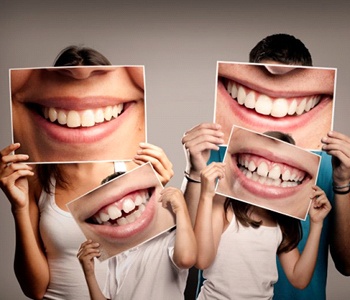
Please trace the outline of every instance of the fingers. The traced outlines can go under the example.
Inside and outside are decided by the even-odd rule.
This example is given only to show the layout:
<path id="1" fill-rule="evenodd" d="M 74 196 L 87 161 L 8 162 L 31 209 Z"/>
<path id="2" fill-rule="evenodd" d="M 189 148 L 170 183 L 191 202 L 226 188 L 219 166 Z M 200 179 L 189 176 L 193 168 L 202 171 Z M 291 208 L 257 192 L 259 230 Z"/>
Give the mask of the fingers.
<path id="1" fill-rule="evenodd" d="M 78 251 L 77 257 L 80 259 L 86 258 L 91 259 L 95 257 L 99 257 L 100 255 L 99 243 L 96 243 L 91 240 L 88 240 L 81 244 L 81 245 Z"/>
<path id="2" fill-rule="evenodd" d="M 202 151 L 208 149 L 218 150 L 218 145 L 225 143 L 223 138 L 224 134 L 221 130 L 221 126 L 217 124 L 213 123 L 203 123 L 198 125 L 185 133 L 182 139 L 182 143 L 187 149 L 191 149 L 197 146 L 197 147 L 201 145 L 203 147 L 199 150 Z"/>
<path id="3" fill-rule="evenodd" d="M 134 158 L 134 162 L 138 164 L 142 164 L 147 162 L 151 163 L 153 167 L 160 177 L 162 183 L 164 184 L 168 182 L 172 178 L 174 174 L 173 170 L 173 166 L 163 150 L 163 149 L 154 145 L 146 143 L 140 143 L 140 148 Z"/>
<path id="4" fill-rule="evenodd" d="M 20 146 L 19 142 L 8 146 L 0 151 L 1 165 L 2 168 L 5 168 L 8 164 L 12 163 L 21 162 L 28 160 L 29 156 L 25 154 L 16 154 L 18 155 L 13 154 L 13 151 L 17 150 Z"/>
<path id="5" fill-rule="evenodd" d="M 224 178 L 225 174 L 225 163 L 221 163 L 213 162 L 202 171 L 201 175 L 205 178 L 209 178 L 214 179 L 218 178 L 220 179 Z"/>
<path id="6" fill-rule="evenodd" d="M 327 134 L 327 137 L 322 138 L 322 141 L 323 145 L 322 149 L 326 151 L 331 155 L 335 156 L 345 163 L 345 162 L 350 161 L 350 138 L 347 136 L 343 134 L 333 131 L 332 131 Z"/>

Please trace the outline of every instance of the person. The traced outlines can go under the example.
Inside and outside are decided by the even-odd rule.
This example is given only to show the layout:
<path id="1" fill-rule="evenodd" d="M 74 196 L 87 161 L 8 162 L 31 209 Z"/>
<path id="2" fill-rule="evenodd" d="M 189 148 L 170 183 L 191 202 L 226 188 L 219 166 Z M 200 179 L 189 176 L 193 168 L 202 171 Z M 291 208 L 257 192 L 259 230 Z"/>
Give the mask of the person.
<path id="1" fill-rule="evenodd" d="M 350 257 L 347 252 L 350 247 L 350 229 L 348 225 L 350 221 L 350 195 L 348 187 L 350 180 L 350 138 L 344 134 L 334 131 L 330 131 L 322 137 L 322 151 L 314 151 L 321 156 L 322 160 L 316 184 L 324 190 L 333 207 L 330 217 L 325 218 L 319 249 L 318 260 L 312 280 L 306 289 L 302 290 L 295 289 L 288 281 L 283 271 L 278 264 L 279 280 L 275 286 L 275 299 L 298 299 L 302 300 L 311 298 L 326 299 L 327 268 L 328 264 L 328 249 L 330 245 L 331 255 L 337 269 L 342 275 L 350 276 Z M 222 161 L 226 148 L 224 138 L 224 133 L 220 124 L 216 123 L 202 123 L 186 131 L 181 141 L 188 154 L 186 158 L 187 162 L 185 172 L 185 177 L 182 188 L 184 191 L 192 221 L 194 224 L 200 191 L 200 172 L 204 169 L 208 162 L 215 161 Z M 282 59 L 280 58 L 289 53 L 282 47 L 276 48 L 276 44 L 285 45 L 278 42 L 287 34 L 276 34 L 266 38 L 267 44 L 262 50 L 256 49 L 250 58 L 251 62 L 262 62 L 277 59 L 277 63 L 283 64 L 289 60 L 297 64 L 305 64 L 299 57 L 307 53 L 305 61 L 310 61 L 307 56 L 311 56 L 306 47 L 295 46 L 300 52 L 293 52 L 293 57 Z M 309 231 L 309 218 L 302 223 L 303 238 L 298 246 L 299 251 L 303 251 L 305 244 L 305 238 Z M 298 39 L 291 37 L 288 41 L 299 44 Z M 265 51 L 270 43 L 272 51 Z M 277 50 L 278 54 L 264 54 L 270 52 L 275 53 Z M 283 50 L 278 52 L 278 48 Z"/>
<path id="2" fill-rule="evenodd" d="M 98 243 L 88 240 L 81 245 L 77 255 L 82 266 L 90 292 L 90 299 L 163 299 L 164 297 L 176 300 L 184 298 L 184 293 L 188 270 L 196 261 L 196 241 L 183 195 L 180 190 L 172 187 L 168 187 L 161 191 L 159 200 L 165 207 L 169 205 L 176 216 L 176 230 L 168 231 L 125 253 L 122 253 L 109 259 L 109 270 L 107 283 L 103 293 L 99 288 L 96 279 L 94 268 L 94 258 L 101 256 Z"/>
<path id="3" fill-rule="evenodd" d="M 29 159 L 27 154 L 11 154 L 22 146 L 18 143 L 14 143 L 0 151 L 0 186 L 10 202 L 16 230 L 16 246 L 14 264 L 15 274 L 24 294 L 30 298 L 39 299 L 85 299 L 89 296 L 83 273 L 76 258 L 76 250 L 85 239 L 82 233 L 67 209 L 66 203 L 100 185 L 101 180 L 112 173 L 119 171 L 126 171 L 146 162 L 150 161 L 163 184 L 167 183 L 173 175 L 172 165 L 162 149 L 151 144 L 141 143 L 133 161 L 124 162 L 84 163 L 29 165 L 24 163 Z M 66 65 L 73 65 L 77 63 L 84 65 L 109 63 L 105 57 L 94 49 L 73 46 L 64 49 L 56 61 Z M 107 265 L 102 263 L 98 268 L 100 283 L 102 286 L 105 280 Z"/>
<path id="4" fill-rule="evenodd" d="M 101 160 L 127 160 L 134 156 L 138 148 L 139 143 L 145 141 L 145 114 L 144 89 L 133 79 L 132 74 L 142 74 L 143 81 L 143 66 L 110 66 L 107 59 L 102 58 L 100 65 L 91 65 L 99 60 L 97 55 L 85 64 L 91 58 L 87 56 L 85 60 L 79 60 L 74 57 L 71 50 L 67 50 L 56 60 L 54 68 L 18 69 L 12 69 L 10 73 L 13 134 L 14 141 L 19 142 L 23 145 L 18 153 L 24 153 L 29 155 L 31 161 L 38 162 L 92 161 Z M 111 146 L 123 140 L 123 147 L 115 147 Z M 68 56 L 65 62 L 62 56 Z M 72 59 L 70 66 L 67 60 Z"/>
<path id="5" fill-rule="evenodd" d="M 258 132 L 273 130 L 291 133 L 296 141 L 298 146 L 307 149 L 315 149 L 320 150 L 322 145 L 321 139 L 332 127 L 333 97 L 335 86 L 335 76 L 336 70 L 331 68 L 319 68 L 291 66 L 306 50 L 304 46 L 301 50 L 301 54 L 281 61 L 273 61 L 274 57 L 266 57 L 274 51 L 277 60 L 283 55 L 294 55 L 295 49 L 301 45 L 297 42 L 284 44 L 286 39 L 274 36 L 270 51 L 266 50 L 268 41 L 260 52 L 255 48 L 253 49 L 252 60 L 261 64 L 249 64 L 225 62 L 218 62 L 218 75 L 215 117 L 215 122 L 221 124 L 226 144 L 232 125 L 236 125 L 248 128 Z M 275 44 L 282 44 L 284 48 L 280 49 Z M 289 52 L 284 49 L 293 44 Z M 288 66 L 281 64 L 285 61 L 290 62 Z M 253 59 L 254 52 L 259 58 Z M 266 59 L 262 59 L 262 52 Z M 271 63 L 275 65 L 265 65 Z"/>
<path id="6" fill-rule="evenodd" d="M 297 288 L 302 289 L 306 287 L 311 279 L 317 259 L 318 246 L 324 219 L 330 210 L 331 206 L 324 192 L 315 185 L 311 196 L 312 202 L 310 210 L 311 227 L 306 246 L 301 255 L 296 247 L 300 239 L 300 221 L 291 217 L 282 215 L 230 198 L 219 197 L 214 200 L 216 180 L 226 180 L 225 171 L 226 165 L 221 163 L 212 163 L 201 172 L 201 191 L 197 215 L 194 230 L 198 245 L 198 257 L 196 265 L 199 269 L 203 269 L 205 280 L 197 299 L 271 299 L 273 295 L 273 287 L 277 279 L 276 252 L 290 282 Z"/>

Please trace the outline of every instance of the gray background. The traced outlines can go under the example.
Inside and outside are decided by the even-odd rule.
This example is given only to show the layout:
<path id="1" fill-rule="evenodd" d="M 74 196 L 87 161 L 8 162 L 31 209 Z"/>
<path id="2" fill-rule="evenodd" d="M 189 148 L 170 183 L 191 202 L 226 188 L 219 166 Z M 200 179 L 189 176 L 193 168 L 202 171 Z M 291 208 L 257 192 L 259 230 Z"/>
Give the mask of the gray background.
<path id="1" fill-rule="evenodd" d="M 180 140 L 184 131 L 202 121 L 212 121 L 213 114 L 216 60 L 247 62 L 249 50 L 262 38 L 270 34 L 282 32 L 293 34 L 304 42 L 311 52 L 315 66 L 338 68 L 336 109 L 334 129 L 350 135 L 348 120 L 350 105 L 347 95 L 350 81 L 350 45 L 349 32 L 350 28 L 349 5 L 344 1 L 291 1 L 285 3 L 281 1 L 224 1 L 202 2 L 179 1 L 172 3 L 137 1 L 50 1 L 2 2 L 0 12 L 0 100 L 0 149 L 11 143 L 8 77 L 8 69 L 16 67 L 37 67 L 51 65 L 56 55 L 62 48 L 71 44 L 81 44 L 95 48 L 107 56 L 113 64 L 143 64 L 146 68 L 148 123 L 148 141 L 162 147 L 174 164 L 175 175 L 170 184 L 179 187 L 182 181 L 185 159 Z M 14 276 L 12 264 L 14 252 L 14 225 L 9 204 L 4 194 L 0 192 L 0 235 L 1 244 L 0 267 L 0 299 L 25 299 Z M 347 299 L 350 292 L 350 280 L 336 272 L 330 260 L 328 291 L 329 299 Z"/>

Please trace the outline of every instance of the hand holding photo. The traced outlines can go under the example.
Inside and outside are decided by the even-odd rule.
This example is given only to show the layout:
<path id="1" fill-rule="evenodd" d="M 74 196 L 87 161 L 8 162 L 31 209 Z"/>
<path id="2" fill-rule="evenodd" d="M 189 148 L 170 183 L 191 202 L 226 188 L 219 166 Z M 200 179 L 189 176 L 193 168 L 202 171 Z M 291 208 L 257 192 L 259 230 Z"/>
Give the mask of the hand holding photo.
<path id="1" fill-rule="evenodd" d="M 241 127 L 233 126 L 231 133 L 227 150 L 224 159 L 226 166 L 225 177 L 219 181 L 216 192 L 222 195 L 283 214 L 300 219 L 305 220 L 310 206 L 311 196 L 313 192 L 312 188 L 316 183 L 321 157 L 317 155 L 293 145 L 294 141 L 290 135 L 275 131 L 267 132 L 263 134 L 251 131 Z"/>
<path id="2" fill-rule="evenodd" d="M 131 159 L 136 153 L 139 143 L 146 141 L 144 78 L 144 66 L 80 66 L 78 67 L 57 67 L 29 69 L 10 69 L 10 78 L 12 122 L 12 131 L 13 141 L 21 143 L 20 153 L 24 153 L 29 155 L 30 162 L 57 162 L 119 160 Z"/>
<path id="3" fill-rule="evenodd" d="M 163 207 L 162 202 L 159 201 L 161 192 L 163 188 L 151 164 L 147 163 L 124 174 L 119 175 L 95 189 L 67 204 L 68 208 L 87 239 L 89 239 L 100 244 L 101 254 L 99 258 L 101 261 L 147 241 L 169 229 L 175 225 L 175 218 L 170 207 Z"/>

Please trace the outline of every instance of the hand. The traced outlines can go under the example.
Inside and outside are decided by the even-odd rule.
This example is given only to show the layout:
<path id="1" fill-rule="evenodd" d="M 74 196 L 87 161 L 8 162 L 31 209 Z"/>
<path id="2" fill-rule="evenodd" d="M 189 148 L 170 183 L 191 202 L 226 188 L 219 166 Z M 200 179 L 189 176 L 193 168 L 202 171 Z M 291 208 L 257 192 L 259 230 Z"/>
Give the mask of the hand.
<path id="1" fill-rule="evenodd" d="M 135 156 L 133 161 L 137 164 L 141 165 L 145 163 L 150 162 L 157 173 L 160 180 L 163 185 L 166 185 L 174 175 L 173 168 L 172 164 L 162 149 L 154 145 L 146 143 L 140 143 L 140 148 Z"/>
<path id="2" fill-rule="evenodd" d="M 22 154 L 18 154 L 16 155 L 11 153 L 16 150 L 20 147 L 20 143 L 15 143 L 8 146 L 0 151 L 0 156 L 1 160 L 0 165 L 0 186 L 10 201 L 13 209 L 23 208 L 27 206 L 29 202 L 29 194 L 28 181 L 27 176 L 33 176 L 34 174 L 31 166 L 21 163 L 29 159 L 28 155 Z"/>
<path id="3" fill-rule="evenodd" d="M 196 126 L 185 133 L 182 139 L 182 143 L 185 149 L 187 158 L 187 164 L 186 171 L 191 174 L 199 177 L 200 173 L 206 166 L 208 160 L 210 156 L 210 150 L 219 150 L 218 144 L 219 145 L 224 143 L 223 136 L 224 135 L 219 124 L 211 123 L 203 123 Z"/>
<path id="4" fill-rule="evenodd" d="M 209 197 L 213 198 L 215 194 L 216 180 L 217 179 L 223 179 L 225 175 L 225 163 L 218 163 L 214 162 L 209 165 L 202 170 L 201 175 L 201 194 L 206 195 Z"/>
<path id="5" fill-rule="evenodd" d="M 93 274 L 94 272 L 94 258 L 100 256 L 99 244 L 95 243 L 91 240 L 88 240 L 81 244 L 81 245 L 78 251 L 77 256 L 85 274 Z"/>
<path id="6" fill-rule="evenodd" d="M 172 187 L 168 187 L 164 189 L 163 189 L 160 194 L 161 196 L 159 200 L 162 204 L 165 209 L 170 203 L 172 210 L 176 215 L 180 210 L 185 210 L 186 206 L 185 200 L 183 194 L 179 189 Z"/>
<path id="7" fill-rule="evenodd" d="M 332 156 L 333 176 L 334 184 L 339 186 L 348 184 L 350 181 L 350 138 L 343 134 L 333 131 L 332 131 L 327 134 L 327 137 L 322 138 L 323 145 L 322 149 Z"/>
<path id="8" fill-rule="evenodd" d="M 325 193 L 322 189 L 317 186 L 313 186 L 313 192 L 311 196 L 312 202 L 310 207 L 309 214 L 311 222 L 316 223 L 322 223 L 323 221 L 330 211 L 332 207 Z"/>

